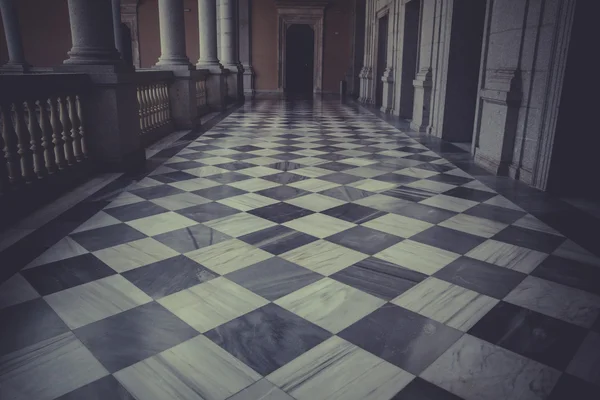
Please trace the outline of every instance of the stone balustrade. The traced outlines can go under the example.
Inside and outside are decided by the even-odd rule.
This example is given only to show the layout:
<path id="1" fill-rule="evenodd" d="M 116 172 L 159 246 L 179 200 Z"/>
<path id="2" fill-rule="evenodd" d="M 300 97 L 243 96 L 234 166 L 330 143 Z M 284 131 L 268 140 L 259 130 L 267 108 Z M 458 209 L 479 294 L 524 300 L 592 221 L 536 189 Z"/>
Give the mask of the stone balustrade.
<path id="1" fill-rule="evenodd" d="M 208 99 L 207 80 L 208 74 L 204 73 L 199 75 L 195 78 L 196 102 L 197 112 L 200 117 L 208 113 L 209 109 L 208 104 Z"/>
<path id="2" fill-rule="evenodd" d="M 171 103 L 169 90 L 173 80 L 173 74 L 169 71 L 159 71 L 145 70 L 143 71 L 138 71 L 135 75 L 137 83 L 137 93 L 138 111 L 142 142 L 147 145 L 173 132 L 175 130 L 171 109 Z"/>
<path id="3" fill-rule="evenodd" d="M 61 74 L 49 75 L 24 75 L 0 76 L 0 87 L 4 87 L 0 95 L 0 119 L 1 123 L 0 154 L 5 161 L 0 163 L 0 192 L 5 193 L 25 184 L 32 184 L 48 176 L 64 170 L 76 167 L 88 158 L 86 143 L 86 129 L 82 103 L 84 102 L 89 83 L 85 75 Z"/>

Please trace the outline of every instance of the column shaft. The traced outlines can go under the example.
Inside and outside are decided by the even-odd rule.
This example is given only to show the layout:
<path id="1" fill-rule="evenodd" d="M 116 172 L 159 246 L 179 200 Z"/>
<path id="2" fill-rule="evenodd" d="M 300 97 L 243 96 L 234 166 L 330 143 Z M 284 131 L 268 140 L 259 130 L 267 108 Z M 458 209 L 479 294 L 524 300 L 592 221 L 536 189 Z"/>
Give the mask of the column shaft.
<path id="1" fill-rule="evenodd" d="M 219 61 L 217 57 L 217 46 L 216 23 L 216 0 L 198 0 L 199 16 L 199 59 L 197 65 L 199 68 L 212 67 L 219 66 Z"/>
<path id="2" fill-rule="evenodd" d="M 121 58 L 123 58 L 124 51 L 123 50 L 123 38 L 121 26 L 121 0 L 112 0 L 112 7 L 113 25 L 115 40 L 115 46 L 118 51 L 121 55 Z"/>
<path id="3" fill-rule="evenodd" d="M 6 69 L 10 69 L 14 68 L 19 69 L 26 69 L 27 65 L 25 59 L 19 21 L 16 4 L 16 0 L 0 0 L 0 11 L 2 18 L 8 50 L 9 59 L 7 64 L 3 67 Z"/>
<path id="4" fill-rule="evenodd" d="M 225 67 L 237 70 L 237 66 L 239 62 L 237 55 L 236 47 L 235 30 L 236 30 L 234 17 L 235 15 L 235 4 L 234 0 L 219 0 L 220 10 L 220 36 L 221 42 L 221 62 Z"/>
<path id="5" fill-rule="evenodd" d="M 115 40 L 113 23 L 112 0 L 68 0 L 68 4 L 73 47 L 69 52 L 69 59 L 65 60 L 63 64 L 82 65 L 112 65 L 121 64 L 121 59 L 115 47 Z"/>
<path id="6" fill-rule="evenodd" d="M 186 54 L 185 25 L 184 16 L 184 4 L 183 0 L 158 0 L 159 12 L 160 37 L 161 47 L 161 55 L 155 67 L 167 67 L 172 68 L 178 66 L 187 68 L 191 65 Z"/>

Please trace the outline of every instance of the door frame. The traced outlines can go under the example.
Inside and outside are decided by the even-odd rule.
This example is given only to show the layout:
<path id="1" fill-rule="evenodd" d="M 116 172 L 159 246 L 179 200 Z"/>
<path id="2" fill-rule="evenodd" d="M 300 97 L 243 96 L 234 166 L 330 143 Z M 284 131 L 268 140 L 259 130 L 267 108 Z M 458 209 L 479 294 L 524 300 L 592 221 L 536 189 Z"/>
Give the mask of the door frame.
<path id="1" fill-rule="evenodd" d="M 291 25 L 298 24 L 305 24 L 310 26 L 314 32 L 313 90 L 314 93 L 321 93 L 323 89 L 323 54 L 324 14 L 328 1 L 308 1 L 301 3 L 285 0 L 277 0 L 276 3 L 278 14 L 278 18 L 277 22 L 278 26 L 277 50 L 278 54 L 278 91 L 283 92 L 286 86 L 286 52 L 287 30 Z"/>

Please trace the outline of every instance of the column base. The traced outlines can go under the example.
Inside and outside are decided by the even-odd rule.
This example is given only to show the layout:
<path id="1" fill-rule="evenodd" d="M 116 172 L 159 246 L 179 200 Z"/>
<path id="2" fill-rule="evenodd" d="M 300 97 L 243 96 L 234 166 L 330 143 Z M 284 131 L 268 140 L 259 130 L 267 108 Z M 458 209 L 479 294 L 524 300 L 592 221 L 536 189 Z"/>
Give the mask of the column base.
<path id="1" fill-rule="evenodd" d="M 196 67 L 189 62 L 181 62 L 159 61 L 153 66 L 152 67 L 153 69 L 166 70 L 183 70 L 187 71 L 196 69 Z"/>
<path id="2" fill-rule="evenodd" d="M 0 65 L 0 70 L 1 72 L 18 73 L 24 73 L 29 72 L 31 67 L 29 64 L 25 63 L 13 63 L 9 62 L 1 66 Z"/>

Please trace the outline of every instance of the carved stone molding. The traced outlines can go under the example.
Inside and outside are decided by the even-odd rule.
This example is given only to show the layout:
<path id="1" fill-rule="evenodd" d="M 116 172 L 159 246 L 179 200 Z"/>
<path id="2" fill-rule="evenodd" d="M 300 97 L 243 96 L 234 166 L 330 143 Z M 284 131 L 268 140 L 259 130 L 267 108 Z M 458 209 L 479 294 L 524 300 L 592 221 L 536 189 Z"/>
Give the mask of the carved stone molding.
<path id="1" fill-rule="evenodd" d="M 298 24 L 307 24 L 314 30 L 314 69 L 313 92 L 318 93 L 322 92 L 323 84 L 323 72 L 324 14 L 328 1 L 304 1 L 276 0 L 276 4 L 278 12 L 278 91 L 284 91 L 286 86 L 286 44 L 287 30 L 291 25 Z"/>

